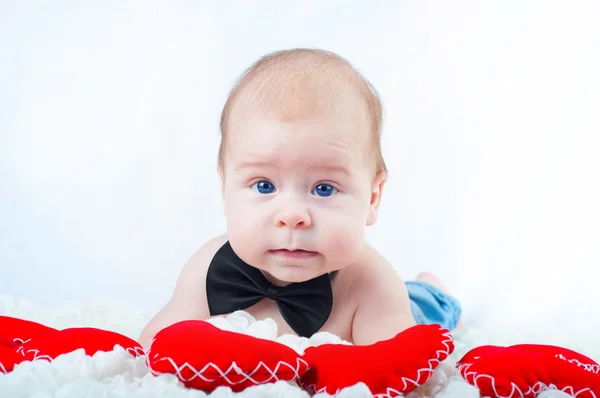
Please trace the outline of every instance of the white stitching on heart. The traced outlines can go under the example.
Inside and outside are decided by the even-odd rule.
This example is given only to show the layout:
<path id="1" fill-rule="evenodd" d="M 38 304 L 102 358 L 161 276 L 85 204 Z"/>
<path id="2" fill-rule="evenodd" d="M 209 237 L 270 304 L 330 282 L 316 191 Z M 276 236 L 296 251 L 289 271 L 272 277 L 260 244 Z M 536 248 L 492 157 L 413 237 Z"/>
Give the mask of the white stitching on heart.
<path id="1" fill-rule="evenodd" d="M 30 361 L 39 360 L 46 360 L 50 362 L 55 359 L 48 355 L 38 355 L 40 351 L 37 349 L 33 349 L 25 350 L 23 344 L 17 348 L 16 353 L 21 354 L 24 358 L 28 353 L 33 353 L 33 357 Z M 144 350 L 140 347 L 130 347 L 124 350 L 129 353 L 133 356 L 139 356 L 144 355 Z M 70 353 L 84 348 L 80 347 L 76 348 L 69 352 L 61 353 L 58 356 L 65 354 L 69 354 Z M 120 344 L 114 344 L 113 351 L 117 346 L 123 348 Z"/>
<path id="2" fill-rule="evenodd" d="M 21 346 L 17 348 L 16 353 L 20 353 L 25 358 L 26 354 L 33 353 L 33 358 L 29 360 L 32 360 L 30 361 L 39 360 L 46 360 L 50 362 L 54 359 L 48 355 L 38 355 L 40 350 L 36 349 L 30 349 L 26 351 L 23 346 Z"/>
<path id="3" fill-rule="evenodd" d="M 495 383 L 495 379 L 491 376 L 486 374 L 476 374 L 476 372 L 470 372 L 468 371 L 472 364 L 459 364 L 456 368 L 467 382 L 481 390 L 481 388 L 478 384 L 479 379 L 490 379 L 491 381 L 492 390 L 494 391 L 494 396 L 498 398 L 523 398 L 524 394 L 518 386 L 513 382 L 510 383 L 511 387 L 511 391 L 508 396 L 503 396 L 498 393 L 496 387 Z"/>
<path id="4" fill-rule="evenodd" d="M 145 353 L 142 347 L 130 347 L 125 350 L 125 351 L 131 354 L 135 357 L 144 355 Z"/>
<path id="5" fill-rule="evenodd" d="M 301 370 L 307 370 L 309 367 L 308 363 L 300 357 L 296 358 L 296 367 L 280 360 L 272 371 L 264 362 L 260 361 L 256 367 L 247 374 L 235 361 L 223 372 L 218 366 L 211 362 L 206 364 L 202 369 L 198 370 L 187 362 L 179 367 L 171 357 L 164 357 L 158 358 L 159 354 L 151 355 L 151 348 L 146 355 L 146 364 L 154 376 L 161 374 L 153 369 L 150 363 L 150 359 L 152 356 L 152 362 L 155 363 L 166 361 L 172 366 L 178 379 L 184 382 L 188 382 L 196 378 L 200 378 L 206 382 L 213 382 L 222 378 L 230 385 L 234 385 L 249 381 L 256 385 L 266 383 L 277 381 L 282 379 L 278 378 L 277 373 L 281 367 L 288 367 L 293 373 L 294 377 L 288 381 L 299 379 Z M 257 381 L 252 377 L 262 369 L 272 376 L 265 381 Z M 220 375 L 213 379 L 203 376 L 208 369 L 213 369 Z M 193 373 L 192 377 L 185 379 L 181 373 L 184 369 L 190 369 Z M 244 378 L 239 381 L 233 381 L 227 376 L 230 374 L 240 375 Z"/>
<path id="6" fill-rule="evenodd" d="M 576 359 L 568 359 L 560 353 L 555 355 L 555 357 L 566 361 L 584 369 L 585 370 L 596 374 L 600 373 L 600 365 L 596 364 L 593 364 L 583 363 Z"/>
<path id="7" fill-rule="evenodd" d="M 532 386 L 528 386 L 528 390 L 524 392 L 513 382 L 511 382 L 511 391 L 509 395 L 505 396 L 500 395 L 497 391 L 494 377 L 487 374 L 478 374 L 475 372 L 470 372 L 468 371 L 472 364 L 468 363 L 469 364 L 459 364 L 456 368 L 461 374 L 465 380 L 481 390 L 478 384 L 479 379 L 483 378 L 487 378 L 491 380 L 491 387 L 494 392 L 494 395 L 499 398 L 523 398 L 532 394 L 536 395 L 546 390 L 550 389 L 559 390 L 555 385 L 551 383 L 548 385 L 542 382 L 537 382 Z M 575 397 L 581 394 L 589 392 L 591 394 L 590 398 L 598 398 L 594 392 L 589 388 L 584 388 L 576 392 L 573 386 L 567 386 L 560 390 Z"/>

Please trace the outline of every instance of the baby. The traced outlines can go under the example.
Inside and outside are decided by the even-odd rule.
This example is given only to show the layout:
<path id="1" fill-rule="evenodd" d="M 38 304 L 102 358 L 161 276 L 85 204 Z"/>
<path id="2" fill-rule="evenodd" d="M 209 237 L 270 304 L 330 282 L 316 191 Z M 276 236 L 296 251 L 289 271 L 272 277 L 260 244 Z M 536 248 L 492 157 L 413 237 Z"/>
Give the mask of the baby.
<path id="1" fill-rule="evenodd" d="M 365 229 L 376 222 L 386 179 L 386 168 L 380 148 L 382 109 L 376 91 L 347 61 L 330 52 L 310 49 L 297 49 L 276 52 L 263 57 L 246 71 L 231 92 L 221 115 L 221 144 L 217 162 L 228 232 L 204 244 L 191 258 L 181 272 L 171 299 L 142 331 L 139 341 L 148 350 L 155 333 L 176 322 L 193 319 L 202 320 L 240 310 L 246 311 L 257 319 L 274 318 L 280 334 L 291 333 L 308 337 L 319 331 L 327 331 L 357 345 L 367 345 L 387 339 L 418 323 L 437 323 L 451 330 L 457 326 L 461 311 L 459 303 L 449 295 L 434 274 L 423 273 L 414 281 L 404 283 L 390 263 L 365 241 Z"/>

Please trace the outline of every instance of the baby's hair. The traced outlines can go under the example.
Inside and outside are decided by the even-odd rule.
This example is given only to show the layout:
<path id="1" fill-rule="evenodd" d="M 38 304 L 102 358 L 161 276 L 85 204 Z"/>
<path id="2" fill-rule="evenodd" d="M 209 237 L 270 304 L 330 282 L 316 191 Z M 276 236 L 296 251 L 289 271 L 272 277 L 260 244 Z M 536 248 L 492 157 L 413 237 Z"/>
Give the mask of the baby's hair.
<path id="1" fill-rule="evenodd" d="M 358 107 L 357 112 L 366 111 L 371 137 L 377 172 L 387 171 L 381 150 L 382 106 L 377 92 L 370 82 L 359 73 L 347 60 L 336 54 L 326 50 L 299 48 L 274 52 L 262 57 L 247 69 L 238 80 L 231 91 L 222 111 L 220 124 L 221 140 L 218 157 L 218 166 L 220 171 L 225 163 L 226 140 L 229 123 L 233 113 L 245 115 L 258 111 L 266 112 L 285 122 L 296 121 L 327 112 L 338 112 L 349 107 Z M 238 103 L 243 103 L 243 109 L 239 109 Z"/>

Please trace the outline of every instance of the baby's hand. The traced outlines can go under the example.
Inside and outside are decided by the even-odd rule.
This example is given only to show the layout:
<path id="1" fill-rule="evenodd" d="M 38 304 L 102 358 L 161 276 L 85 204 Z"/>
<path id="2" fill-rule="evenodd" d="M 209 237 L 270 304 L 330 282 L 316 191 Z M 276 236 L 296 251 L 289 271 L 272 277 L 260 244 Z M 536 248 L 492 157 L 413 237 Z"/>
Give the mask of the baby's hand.
<path id="1" fill-rule="evenodd" d="M 362 382 L 366 384 L 374 395 L 379 394 L 399 395 L 408 393 L 427 381 L 439 363 L 448 357 L 454 350 L 453 340 L 449 331 L 437 325 L 417 325 L 405 330 L 391 339 L 364 346 L 353 346 L 330 344 L 306 348 L 304 358 L 311 367 L 301 380 L 302 387 L 313 393 L 325 392 L 331 395 L 335 395 L 344 388 Z"/>

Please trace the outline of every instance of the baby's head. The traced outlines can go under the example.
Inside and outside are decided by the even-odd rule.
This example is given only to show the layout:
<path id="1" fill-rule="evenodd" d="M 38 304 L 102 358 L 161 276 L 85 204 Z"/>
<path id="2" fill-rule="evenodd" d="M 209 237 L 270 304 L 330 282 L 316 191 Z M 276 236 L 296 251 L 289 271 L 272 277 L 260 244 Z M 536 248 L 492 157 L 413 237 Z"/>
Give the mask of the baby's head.
<path id="1" fill-rule="evenodd" d="M 304 281 L 347 266 L 357 258 L 364 244 L 365 228 L 376 221 L 386 170 L 380 147 L 382 106 L 374 89 L 348 62 L 334 54 L 320 50 L 298 49 L 277 52 L 263 57 L 247 70 L 233 89 L 223 109 L 221 121 L 222 140 L 218 160 L 229 240 L 236 253 L 246 262 L 266 272 L 275 283 Z"/>

